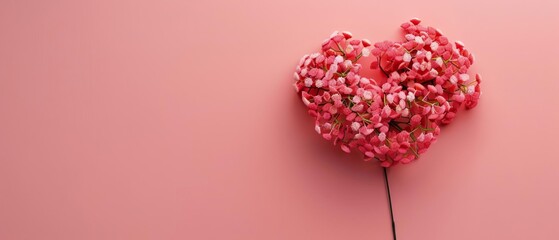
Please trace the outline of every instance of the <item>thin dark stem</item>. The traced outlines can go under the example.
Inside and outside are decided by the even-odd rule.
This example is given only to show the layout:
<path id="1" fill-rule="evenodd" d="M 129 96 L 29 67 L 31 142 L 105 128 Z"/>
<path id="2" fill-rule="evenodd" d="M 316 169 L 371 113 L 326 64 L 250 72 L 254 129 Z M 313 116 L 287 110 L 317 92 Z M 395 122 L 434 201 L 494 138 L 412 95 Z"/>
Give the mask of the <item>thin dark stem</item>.
<path id="1" fill-rule="evenodd" d="M 389 205 L 389 206 L 391 221 L 392 230 L 393 240 L 396 240 L 396 230 L 393 212 L 391 196 L 388 178 L 387 173 L 387 168 L 383 167 L 384 176 L 385 180 L 385 183 L 387 194 Z"/>

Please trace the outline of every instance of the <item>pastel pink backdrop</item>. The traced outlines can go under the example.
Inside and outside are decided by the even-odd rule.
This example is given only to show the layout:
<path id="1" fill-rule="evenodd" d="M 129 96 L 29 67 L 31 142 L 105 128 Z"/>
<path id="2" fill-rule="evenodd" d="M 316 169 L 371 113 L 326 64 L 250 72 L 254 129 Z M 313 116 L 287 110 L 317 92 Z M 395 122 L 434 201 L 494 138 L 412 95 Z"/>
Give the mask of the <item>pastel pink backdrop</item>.
<path id="1" fill-rule="evenodd" d="M 312 123 L 290 85 L 293 68 L 302 54 L 312 51 L 334 30 L 347 30 L 373 41 L 397 37 L 399 23 L 416 16 L 444 31 L 450 38 L 462 40 L 476 55 L 476 68 L 484 77 L 482 98 L 478 108 L 461 114 L 451 126 L 444 128 L 440 139 L 417 163 L 389 170 L 399 239 L 553 239 L 559 232 L 556 226 L 559 209 L 559 164 L 556 151 L 557 124 L 559 48 L 556 43 L 559 4 L 555 1 L 316 1 L 80 1 L 57 0 L 53 1 L 4 1 L 0 2 L 0 227 L 1 239 L 391 239 L 386 197 L 380 167 L 333 149 L 314 132 Z"/>

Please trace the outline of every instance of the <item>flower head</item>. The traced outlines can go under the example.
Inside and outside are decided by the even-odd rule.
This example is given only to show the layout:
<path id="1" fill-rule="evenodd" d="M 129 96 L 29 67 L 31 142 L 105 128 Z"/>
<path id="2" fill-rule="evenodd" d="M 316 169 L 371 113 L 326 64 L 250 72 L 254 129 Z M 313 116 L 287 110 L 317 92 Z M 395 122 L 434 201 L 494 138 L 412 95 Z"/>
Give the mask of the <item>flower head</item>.
<path id="1" fill-rule="evenodd" d="M 480 89 L 481 77 L 477 74 L 475 79 L 471 80 L 468 70 L 473 63 L 473 56 L 461 42 L 451 42 L 439 30 L 420 25 L 420 19 L 413 19 L 401 25 L 404 33 L 403 41 L 399 42 L 385 41 L 372 44 L 366 39 L 354 39 L 350 32 L 335 32 L 323 42 L 321 51 L 303 57 L 296 68 L 294 87 L 301 97 L 309 112 L 315 119 L 315 131 L 348 153 L 355 149 L 363 153 L 366 159 L 377 159 L 383 167 L 387 167 L 400 163 L 409 163 L 419 158 L 436 140 L 440 132 L 440 126 L 451 123 L 463 104 L 467 110 L 477 105 L 481 93 Z M 371 58 L 371 69 L 379 69 L 387 78 L 379 81 L 364 76 L 361 62 L 362 58 Z"/>

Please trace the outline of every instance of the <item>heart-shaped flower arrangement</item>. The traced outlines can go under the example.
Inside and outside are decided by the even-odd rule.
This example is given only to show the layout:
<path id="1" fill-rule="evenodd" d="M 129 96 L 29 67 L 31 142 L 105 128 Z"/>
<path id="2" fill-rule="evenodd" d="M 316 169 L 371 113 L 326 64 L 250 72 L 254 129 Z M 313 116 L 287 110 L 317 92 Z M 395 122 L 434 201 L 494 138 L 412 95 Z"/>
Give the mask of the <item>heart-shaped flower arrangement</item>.
<path id="1" fill-rule="evenodd" d="M 308 109 L 309 114 L 315 118 L 315 130 L 327 140 L 331 140 L 345 152 L 357 149 L 365 155 L 365 160 L 377 159 L 383 167 L 389 167 L 398 163 L 408 163 L 418 158 L 436 139 L 440 132 L 439 126 L 450 123 L 463 104 L 467 110 L 476 107 L 480 94 L 480 76 L 471 77 L 468 73 L 469 67 L 473 64 L 474 58 L 460 41 L 452 43 L 437 29 L 420 25 L 420 19 L 413 19 L 401 25 L 405 40 L 398 42 L 387 41 L 375 43 L 372 47 L 370 41 L 353 39 L 350 32 L 335 32 L 322 43 L 322 48 L 320 52 L 304 56 L 296 68 L 294 85 Z M 367 57 L 372 57 L 370 68 L 379 70 L 386 76 L 385 80 L 379 81 L 363 76 L 361 62 Z"/>

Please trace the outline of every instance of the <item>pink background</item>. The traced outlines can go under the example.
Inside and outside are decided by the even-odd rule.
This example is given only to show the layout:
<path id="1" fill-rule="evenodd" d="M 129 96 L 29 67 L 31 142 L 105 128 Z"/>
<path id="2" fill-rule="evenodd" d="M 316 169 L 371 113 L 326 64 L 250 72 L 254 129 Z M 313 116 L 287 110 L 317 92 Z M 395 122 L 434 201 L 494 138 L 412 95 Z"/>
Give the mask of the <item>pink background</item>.
<path id="1" fill-rule="evenodd" d="M 316 50 L 323 39 L 334 30 L 347 30 L 373 41 L 398 37 L 398 25 L 414 15 L 441 29 L 451 38 L 462 40 L 476 55 L 476 68 L 484 77 L 482 98 L 478 109 L 463 113 L 444 131 L 438 142 L 417 163 L 391 169 L 390 174 L 399 239 L 453 240 L 480 239 L 554 239 L 558 233 L 559 195 L 559 159 L 557 151 L 558 122 L 559 62 L 558 1 L 323 1 L 131 1 L 1 1 L 0 10 L 0 240 L 42 239 L 391 239 L 388 209 L 380 167 L 360 161 L 359 155 L 347 155 L 333 149 L 314 132 L 312 123 L 290 85 L 293 68 L 303 54 Z"/>

